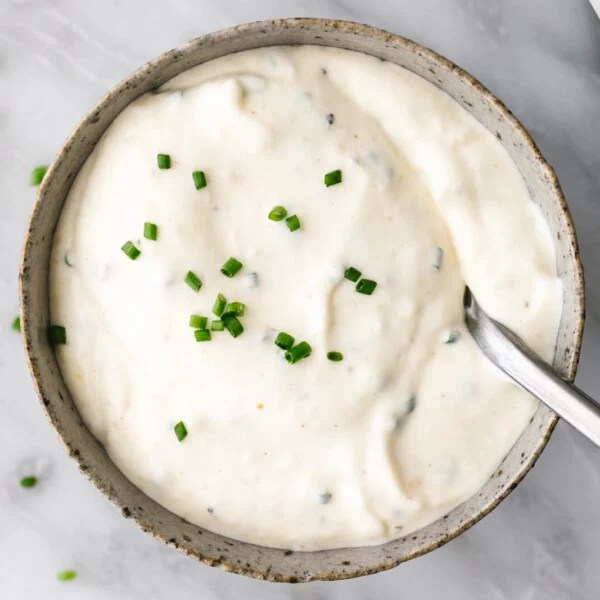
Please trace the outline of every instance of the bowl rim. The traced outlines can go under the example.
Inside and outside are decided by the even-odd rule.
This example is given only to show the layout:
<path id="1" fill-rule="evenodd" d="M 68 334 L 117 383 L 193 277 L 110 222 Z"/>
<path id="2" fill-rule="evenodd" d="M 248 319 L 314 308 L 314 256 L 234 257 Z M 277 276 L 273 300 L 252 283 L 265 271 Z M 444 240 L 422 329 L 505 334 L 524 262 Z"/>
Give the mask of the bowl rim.
<path id="1" fill-rule="evenodd" d="M 30 279 L 32 223 L 39 219 L 43 199 L 63 156 L 68 153 L 83 131 L 98 120 L 98 113 L 136 80 L 194 50 L 197 46 L 234 38 L 259 31 L 266 33 L 278 29 L 327 28 L 363 36 L 381 44 L 390 43 L 427 58 L 432 62 L 454 73 L 477 94 L 496 107 L 511 128 L 516 129 L 525 142 L 526 148 L 544 172 L 557 200 L 556 206 L 564 223 L 573 260 L 573 274 L 576 284 L 574 295 L 577 317 L 572 340 L 573 348 L 564 374 L 569 382 L 574 380 L 580 355 L 585 317 L 585 297 L 584 276 L 573 219 L 555 171 L 543 156 L 530 134 L 504 103 L 474 77 L 453 62 L 429 48 L 400 35 L 372 26 L 352 21 L 321 18 L 297 17 L 260 20 L 229 27 L 197 37 L 150 60 L 127 76 L 105 94 L 82 118 L 58 151 L 41 184 L 29 218 L 29 225 L 22 250 L 19 277 L 19 293 L 23 340 L 27 362 L 37 396 L 49 422 L 71 458 L 77 462 L 86 478 L 128 518 L 132 518 L 140 528 L 157 539 L 210 566 L 219 566 L 225 570 L 259 579 L 280 582 L 299 582 L 297 578 L 262 571 L 229 561 L 225 556 L 216 561 L 197 550 L 192 551 L 179 545 L 135 515 L 126 513 L 127 508 L 119 498 L 99 481 L 90 467 L 83 468 L 82 459 L 74 449 L 45 402 L 44 384 L 34 357 L 36 343 L 33 333 L 35 325 L 29 314 L 27 297 Z M 559 418 L 556 414 L 551 413 L 542 437 L 522 469 L 511 479 L 512 483 L 478 511 L 472 514 L 440 540 L 434 540 L 401 557 L 390 557 L 373 568 L 357 567 L 352 571 L 333 571 L 314 574 L 309 580 L 339 580 L 366 575 L 386 570 L 435 550 L 463 533 L 492 511 L 513 491 L 536 462 L 550 438 Z M 263 47 L 279 45 L 266 42 Z M 328 47 L 336 47 L 329 43 L 323 43 Z M 308 551 L 312 554 L 320 551 Z"/>

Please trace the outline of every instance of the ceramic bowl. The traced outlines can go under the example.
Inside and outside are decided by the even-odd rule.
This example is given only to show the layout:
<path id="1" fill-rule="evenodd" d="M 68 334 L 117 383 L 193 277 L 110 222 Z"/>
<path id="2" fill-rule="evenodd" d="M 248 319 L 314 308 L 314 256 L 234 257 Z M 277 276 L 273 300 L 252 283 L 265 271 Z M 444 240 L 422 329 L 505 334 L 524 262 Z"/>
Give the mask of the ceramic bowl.
<path id="1" fill-rule="evenodd" d="M 200 37 L 149 62 L 112 90 L 83 119 L 58 154 L 41 185 L 25 241 L 20 276 L 21 309 L 25 347 L 34 384 L 51 424 L 84 474 L 121 510 L 123 516 L 134 520 L 140 528 L 181 551 L 208 564 L 266 580 L 288 582 L 343 579 L 378 572 L 436 549 L 459 535 L 492 510 L 513 490 L 539 457 L 558 419 L 547 407 L 541 405 L 523 434 L 487 483 L 474 496 L 436 522 L 412 534 L 378 546 L 311 552 L 295 552 L 258 546 L 223 537 L 185 521 L 148 498 L 122 474 L 84 424 L 66 388 L 53 351 L 45 339 L 49 319 L 48 269 L 53 233 L 72 182 L 107 127 L 126 106 L 142 94 L 151 91 L 183 71 L 204 62 L 234 52 L 271 45 L 310 44 L 332 46 L 366 53 L 405 67 L 444 90 L 498 138 L 520 170 L 534 202 L 540 206 L 554 239 L 558 271 L 564 286 L 564 304 L 553 366 L 566 380 L 574 380 L 581 341 L 584 316 L 584 285 L 576 238 L 568 208 L 555 175 L 522 125 L 499 100 L 467 73 L 437 54 L 403 37 L 357 23 L 315 19 L 284 19 L 246 24 Z"/>

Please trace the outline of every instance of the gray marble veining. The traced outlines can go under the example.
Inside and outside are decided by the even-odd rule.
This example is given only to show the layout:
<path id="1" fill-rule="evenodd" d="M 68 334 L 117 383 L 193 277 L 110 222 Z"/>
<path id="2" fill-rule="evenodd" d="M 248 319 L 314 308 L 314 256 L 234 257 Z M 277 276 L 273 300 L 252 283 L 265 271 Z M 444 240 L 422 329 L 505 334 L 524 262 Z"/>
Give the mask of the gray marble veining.
<path id="1" fill-rule="evenodd" d="M 363 3 L 356 0 L 222 0 L 218 2 L 179 0 L 4 0 L 0 5 L 0 344 L 0 454 L 0 598 L 161 599 L 166 598 L 243 599 L 308 598 L 320 600 L 366 598 L 457 599 L 590 600 L 600 596 L 599 548 L 600 520 L 595 509 L 600 492 L 600 453 L 562 422 L 535 469 L 497 510 L 447 547 L 386 573 L 353 581 L 287 586 L 258 582 L 205 567 L 155 542 L 119 515 L 78 472 L 47 425 L 32 390 L 17 335 L 9 329 L 17 308 L 17 273 L 21 243 L 35 191 L 28 186 L 31 167 L 49 161 L 81 115 L 121 78 L 150 58 L 197 35 L 240 22 L 280 16 L 320 16 L 352 19 L 384 27 L 434 48 L 470 71 L 504 100 L 531 131 L 542 150 L 557 171 L 575 219 L 587 278 L 588 314 L 578 385 L 600 396 L 600 242 L 600 22 L 586 0 L 372 0 Z M 17 486 L 21 474 L 38 473 L 41 483 L 32 491 Z M 80 575 L 74 582 L 57 582 L 57 571 L 74 567 Z"/>

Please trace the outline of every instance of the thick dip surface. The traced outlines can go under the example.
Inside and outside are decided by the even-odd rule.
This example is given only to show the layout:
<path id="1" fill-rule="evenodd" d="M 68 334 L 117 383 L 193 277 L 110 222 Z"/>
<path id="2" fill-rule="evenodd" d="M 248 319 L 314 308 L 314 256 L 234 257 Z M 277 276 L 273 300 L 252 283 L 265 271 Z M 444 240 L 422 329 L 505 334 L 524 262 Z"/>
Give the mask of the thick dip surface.
<path id="1" fill-rule="evenodd" d="M 302 550 L 374 544 L 402 536 L 444 515 L 481 488 L 523 431 L 538 403 L 504 378 L 486 361 L 463 326 L 462 297 L 466 282 L 487 311 L 513 329 L 547 360 L 552 356 L 563 301 L 549 230 L 500 142 L 447 95 L 409 71 L 375 58 L 337 49 L 306 46 L 266 48 L 236 54 L 201 65 L 131 104 L 112 124 L 77 177 L 64 208 L 56 234 L 51 261 L 51 322 L 67 327 L 67 344 L 56 347 L 61 370 L 84 420 L 126 476 L 157 502 L 196 524 L 231 537 L 264 545 Z M 210 341 L 198 342 L 188 322 L 191 314 L 217 319 L 211 312 L 217 293 L 246 305 L 241 336 L 214 330 Z M 289 365 L 273 340 L 280 330 L 310 344 L 312 355 Z M 343 273 L 350 265 L 378 284 L 371 296 L 359 293 Z M 294 231 L 267 216 L 279 204 L 298 217 L 301 227 Z M 244 263 L 236 276 L 227 279 L 219 269 L 230 256 Z M 129 239 L 142 253 L 133 261 L 120 249 Z M 142 237 L 145 221 L 158 225 L 157 241 Z M 203 282 L 198 293 L 183 281 L 190 270 Z M 324 174 L 340 169 L 342 182 L 324 186 Z M 197 190 L 191 173 L 203 170 L 207 186 Z M 171 169 L 157 168 L 158 153 L 171 155 Z M 188 435 L 179 442 L 173 426 L 183 421 Z M 341 362 L 327 360 L 330 350 L 344 354 Z"/>

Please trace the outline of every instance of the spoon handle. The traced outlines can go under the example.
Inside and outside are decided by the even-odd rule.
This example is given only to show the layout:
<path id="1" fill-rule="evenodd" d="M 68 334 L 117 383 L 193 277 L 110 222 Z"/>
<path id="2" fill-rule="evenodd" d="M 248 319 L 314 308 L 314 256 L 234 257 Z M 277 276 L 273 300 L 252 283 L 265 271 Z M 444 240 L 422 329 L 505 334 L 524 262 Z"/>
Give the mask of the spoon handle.
<path id="1" fill-rule="evenodd" d="M 513 333 L 502 325 L 494 321 L 480 309 L 475 311 L 466 310 L 466 323 L 476 342 L 490 360 L 516 382 L 539 399 L 600 448 L 600 404 L 575 386 L 564 381 L 538 356 Z"/>

